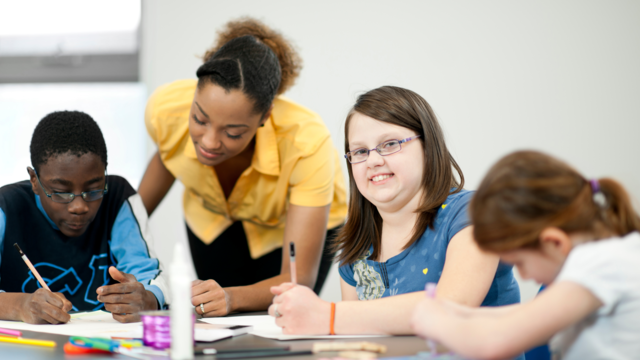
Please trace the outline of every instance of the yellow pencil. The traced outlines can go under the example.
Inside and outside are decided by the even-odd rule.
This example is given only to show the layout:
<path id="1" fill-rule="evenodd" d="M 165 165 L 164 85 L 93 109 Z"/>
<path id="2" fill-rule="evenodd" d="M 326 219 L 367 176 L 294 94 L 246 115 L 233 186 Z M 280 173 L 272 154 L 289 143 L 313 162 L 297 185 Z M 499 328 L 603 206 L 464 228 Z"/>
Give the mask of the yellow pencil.
<path id="1" fill-rule="evenodd" d="M 28 339 L 22 338 L 0 337 L 0 342 L 12 343 L 30 345 L 43 346 L 50 347 L 54 347 L 57 345 L 56 342 L 47 340 Z"/>

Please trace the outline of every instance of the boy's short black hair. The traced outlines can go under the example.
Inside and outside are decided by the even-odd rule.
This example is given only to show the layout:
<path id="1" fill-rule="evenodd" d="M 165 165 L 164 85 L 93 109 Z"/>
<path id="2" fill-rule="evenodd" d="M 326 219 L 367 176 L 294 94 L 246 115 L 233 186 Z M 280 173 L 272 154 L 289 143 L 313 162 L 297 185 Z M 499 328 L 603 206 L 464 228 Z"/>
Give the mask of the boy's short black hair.
<path id="1" fill-rule="evenodd" d="M 105 140 L 98 125 L 88 114 L 78 111 L 57 111 L 47 115 L 39 122 L 34 131 L 30 146 L 31 159 L 32 165 L 37 172 L 41 164 L 45 164 L 50 157 L 64 154 L 71 152 L 79 157 L 88 153 L 93 153 L 100 157 L 106 168 L 107 164 L 107 152 Z"/>

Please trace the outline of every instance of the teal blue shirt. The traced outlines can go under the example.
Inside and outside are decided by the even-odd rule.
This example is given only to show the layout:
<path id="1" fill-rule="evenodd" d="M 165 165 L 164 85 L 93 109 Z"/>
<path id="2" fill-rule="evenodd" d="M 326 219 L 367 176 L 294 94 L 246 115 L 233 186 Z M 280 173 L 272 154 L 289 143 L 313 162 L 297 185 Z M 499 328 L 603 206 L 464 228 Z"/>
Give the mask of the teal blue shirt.
<path id="1" fill-rule="evenodd" d="M 399 254 L 383 262 L 374 261 L 369 258 L 374 249 L 372 245 L 367 253 L 351 264 L 344 264 L 338 269 L 343 280 L 350 285 L 355 287 L 360 300 L 367 300 L 424 290 L 426 283 L 431 282 L 437 283 L 441 276 L 445 261 L 447 248 L 452 238 L 461 230 L 470 225 L 467 209 L 473 194 L 471 191 L 463 190 L 455 194 L 450 195 L 438 210 L 435 220 L 433 229 L 429 228 L 424 232 L 420 239 Z M 494 306 L 511 304 L 520 302 L 520 296 L 519 287 L 513 275 L 511 265 L 500 263 L 488 293 L 481 306 Z"/>

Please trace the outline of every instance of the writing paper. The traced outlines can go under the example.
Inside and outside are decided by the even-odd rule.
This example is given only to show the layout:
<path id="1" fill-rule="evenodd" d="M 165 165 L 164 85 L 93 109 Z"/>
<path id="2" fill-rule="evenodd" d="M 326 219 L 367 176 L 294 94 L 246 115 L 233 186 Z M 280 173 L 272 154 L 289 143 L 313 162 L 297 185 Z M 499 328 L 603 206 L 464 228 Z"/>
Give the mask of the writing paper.
<path id="1" fill-rule="evenodd" d="M 66 324 L 50 325 L 37 325 L 14 321 L 0 321 L 0 327 L 11 329 L 31 331 L 70 336 L 76 336 L 106 338 L 118 337 L 125 338 L 142 338 L 143 330 L 141 322 L 131 323 L 121 323 L 113 319 L 112 314 L 104 311 L 95 311 L 72 314 L 70 322 Z M 233 337 L 235 332 L 224 327 L 216 328 L 208 324 L 196 324 L 194 334 L 196 341 L 207 342 L 211 342 Z M 239 325 L 235 323 L 229 323 L 232 325 Z"/>
<path id="2" fill-rule="evenodd" d="M 142 338 L 142 326 L 140 322 L 123 324 L 114 320 L 111 313 L 103 311 L 95 311 L 72 314 L 69 322 L 65 324 L 53 325 L 49 324 L 43 325 L 37 325 L 14 321 L 0 321 L 0 327 L 19 330 L 23 330 L 62 335 L 73 336 L 96 337 L 109 338 L 113 336 L 118 337 L 135 337 L 130 334 L 137 334 L 137 338 Z"/>
<path id="3" fill-rule="evenodd" d="M 241 316 L 214 318 L 204 318 L 199 320 L 212 324 L 224 324 L 247 325 L 253 326 L 253 330 L 248 333 L 250 334 L 265 338 L 273 339 L 281 341 L 311 339 L 330 339 L 353 338 L 384 337 L 388 335 L 289 335 L 283 334 L 282 329 L 275 324 L 275 319 L 268 315 L 259 315 L 255 316 Z"/>

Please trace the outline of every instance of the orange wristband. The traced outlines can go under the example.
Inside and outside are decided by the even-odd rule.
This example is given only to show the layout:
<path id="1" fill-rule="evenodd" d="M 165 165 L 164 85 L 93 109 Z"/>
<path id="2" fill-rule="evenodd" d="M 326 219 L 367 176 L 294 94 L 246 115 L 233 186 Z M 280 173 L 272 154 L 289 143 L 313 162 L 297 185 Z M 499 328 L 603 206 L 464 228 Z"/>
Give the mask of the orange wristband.
<path id="1" fill-rule="evenodd" d="M 332 302 L 331 305 L 330 325 L 330 335 L 336 335 L 334 329 L 335 316 L 335 312 L 336 304 Z"/>

